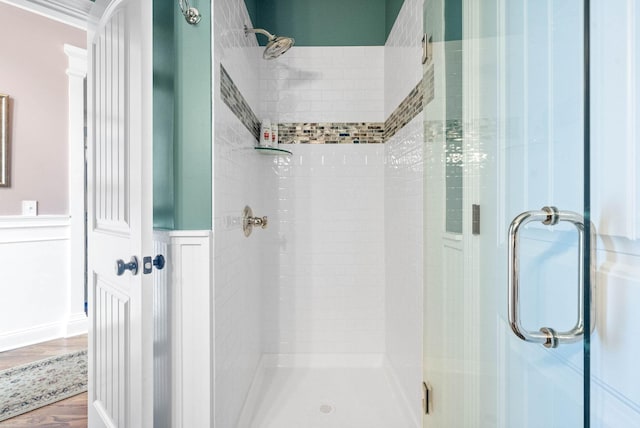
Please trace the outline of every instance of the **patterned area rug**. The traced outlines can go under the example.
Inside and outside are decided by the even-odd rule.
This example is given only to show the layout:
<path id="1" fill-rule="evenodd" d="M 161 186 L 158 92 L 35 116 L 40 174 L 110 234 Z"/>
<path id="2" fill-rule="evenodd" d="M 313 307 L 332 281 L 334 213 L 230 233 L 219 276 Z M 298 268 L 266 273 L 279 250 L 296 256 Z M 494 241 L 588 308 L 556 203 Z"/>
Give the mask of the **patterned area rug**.
<path id="1" fill-rule="evenodd" d="M 46 359 L 0 371 L 0 422 L 13 417 L 81 393 L 87 391 L 87 351 L 83 350 Z"/>

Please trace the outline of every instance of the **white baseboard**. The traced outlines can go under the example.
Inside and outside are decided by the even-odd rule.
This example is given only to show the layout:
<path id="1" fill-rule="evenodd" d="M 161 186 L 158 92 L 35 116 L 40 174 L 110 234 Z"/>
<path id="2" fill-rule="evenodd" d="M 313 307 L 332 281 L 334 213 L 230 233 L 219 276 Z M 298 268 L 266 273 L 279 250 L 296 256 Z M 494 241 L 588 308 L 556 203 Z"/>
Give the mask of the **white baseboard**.
<path id="1" fill-rule="evenodd" d="M 66 322 L 64 321 L 46 324 L 45 324 L 22 330 L 5 333 L 0 336 L 0 352 L 18 348 L 59 338 L 64 337 L 66 326 Z"/>
<path id="2" fill-rule="evenodd" d="M 84 312 L 78 312 L 80 313 L 70 314 L 66 323 L 66 329 L 64 337 L 70 337 L 88 333 L 88 318 Z"/>

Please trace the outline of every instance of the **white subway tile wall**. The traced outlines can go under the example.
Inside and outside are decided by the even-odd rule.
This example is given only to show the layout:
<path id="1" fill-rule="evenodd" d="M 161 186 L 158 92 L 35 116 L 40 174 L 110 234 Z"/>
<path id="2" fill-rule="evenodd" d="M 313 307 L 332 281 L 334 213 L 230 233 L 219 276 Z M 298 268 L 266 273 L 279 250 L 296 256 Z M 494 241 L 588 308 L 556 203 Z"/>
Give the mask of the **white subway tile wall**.
<path id="1" fill-rule="evenodd" d="M 384 46 L 348 47 L 294 47 L 284 55 L 273 61 L 262 61 L 260 65 L 260 112 L 259 116 L 280 122 L 383 122 L 386 117 L 384 113 Z"/>
<path id="2" fill-rule="evenodd" d="M 422 67 L 421 63 L 422 53 L 421 43 L 423 31 L 423 1 L 417 0 L 405 0 L 397 19 L 387 39 L 384 49 L 384 85 L 385 89 L 384 100 L 384 107 L 385 119 L 389 117 L 402 101 L 422 78 Z"/>
<path id="3" fill-rule="evenodd" d="M 281 165 L 278 189 L 279 205 L 279 277 L 277 282 L 270 284 L 264 294 L 264 352 L 272 353 L 384 353 L 384 233 L 382 228 L 384 215 L 384 145 L 287 145 L 293 152 L 289 165 Z"/>
<path id="4" fill-rule="evenodd" d="M 418 385 L 421 349 L 421 267 L 420 263 L 422 239 L 421 218 L 422 115 L 417 116 L 385 145 L 337 144 L 287 144 L 293 156 L 259 156 L 253 149 L 255 139 L 220 98 L 220 63 L 259 118 L 280 122 L 383 122 L 421 79 L 419 43 L 422 11 L 418 0 L 406 0 L 386 47 L 295 47 L 275 61 L 263 61 L 254 36 L 246 38 L 241 28 L 250 21 L 243 2 L 224 0 L 214 3 L 214 120 L 214 181 L 215 423 L 219 426 L 235 426 L 262 354 L 386 354 L 394 375 L 407 398 L 419 404 Z M 251 205 L 256 216 L 269 216 L 269 228 L 255 230 L 250 238 L 243 237 L 240 227 L 240 213 L 245 204 Z M 397 56 L 398 62 L 384 62 L 387 52 Z M 394 99 L 388 113 L 385 108 L 386 96 Z M 385 63 L 387 79 L 390 83 L 385 92 Z"/>
<path id="5" fill-rule="evenodd" d="M 262 264 L 263 248 L 269 240 L 269 230 L 256 230 L 250 238 L 244 237 L 240 224 L 241 213 L 245 205 L 251 205 L 256 216 L 270 215 L 277 210 L 275 194 L 269 195 L 268 189 L 276 189 L 276 175 L 271 166 L 272 159 L 259 156 L 254 150 L 255 138 L 220 98 L 220 63 L 223 65 L 253 110 L 257 111 L 258 99 L 259 48 L 254 36 L 244 37 L 243 25 L 250 22 L 244 1 L 223 0 L 213 2 L 214 80 L 213 202 L 214 258 L 214 316 L 213 322 L 215 338 L 214 387 L 215 426 L 232 427 L 236 425 L 243 403 L 247 395 L 262 353 L 261 344 L 261 290 L 264 284 Z"/>
<path id="6" fill-rule="evenodd" d="M 421 419 L 422 340 L 423 282 L 423 167 L 424 123 L 423 114 L 420 113 L 386 142 L 384 183 L 385 205 L 384 221 L 385 239 L 385 323 L 386 355 L 392 372 L 399 384 L 413 420 L 417 425 Z M 385 112 L 387 118 L 422 78 L 421 49 L 423 0 L 405 0 L 385 46 Z"/>
<path id="7" fill-rule="evenodd" d="M 385 175 L 384 179 L 385 205 L 384 225 L 385 235 L 385 265 L 386 269 L 385 318 L 386 356 L 404 394 L 406 402 L 411 404 L 411 413 L 414 418 L 418 418 L 420 410 L 422 367 L 423 279 L 423 115 L 418 115 L 385 144 Z"/>

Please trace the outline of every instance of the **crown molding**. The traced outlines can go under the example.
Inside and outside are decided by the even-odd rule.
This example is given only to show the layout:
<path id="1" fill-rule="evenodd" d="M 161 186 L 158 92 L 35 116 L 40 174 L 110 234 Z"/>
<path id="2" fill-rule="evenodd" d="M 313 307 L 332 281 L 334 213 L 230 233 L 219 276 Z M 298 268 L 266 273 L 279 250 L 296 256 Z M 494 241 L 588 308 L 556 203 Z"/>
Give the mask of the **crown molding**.
<path id="1" fill-rule="evenodd" d="M 12 5 L 17 7 L 37 14 L 68 25 L 85 30 L 87 29 L 87 21 L 93 2 L 89 0 L 0 0 L 0 2 Z"/>

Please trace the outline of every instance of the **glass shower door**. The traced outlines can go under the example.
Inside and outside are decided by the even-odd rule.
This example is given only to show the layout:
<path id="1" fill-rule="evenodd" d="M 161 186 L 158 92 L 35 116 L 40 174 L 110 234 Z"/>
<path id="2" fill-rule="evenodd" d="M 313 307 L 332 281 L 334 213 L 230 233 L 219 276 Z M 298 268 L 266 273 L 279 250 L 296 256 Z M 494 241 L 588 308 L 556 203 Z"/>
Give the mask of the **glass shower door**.
<path id="1" fill-rule="evenodd" d="M 588 426 L 588 400 L 588 334 L 584 328 L 593 317 L 588 304 L 590 281 L 589 227 L 584 226 L 585 186 L 585 74 L 583 1 L 495 0 L 424 0 L 425 40 L 429 41 L 424 69 L 425 99 L 425 181 L 424 396 L 424 427 L 578 428 Z"/>

